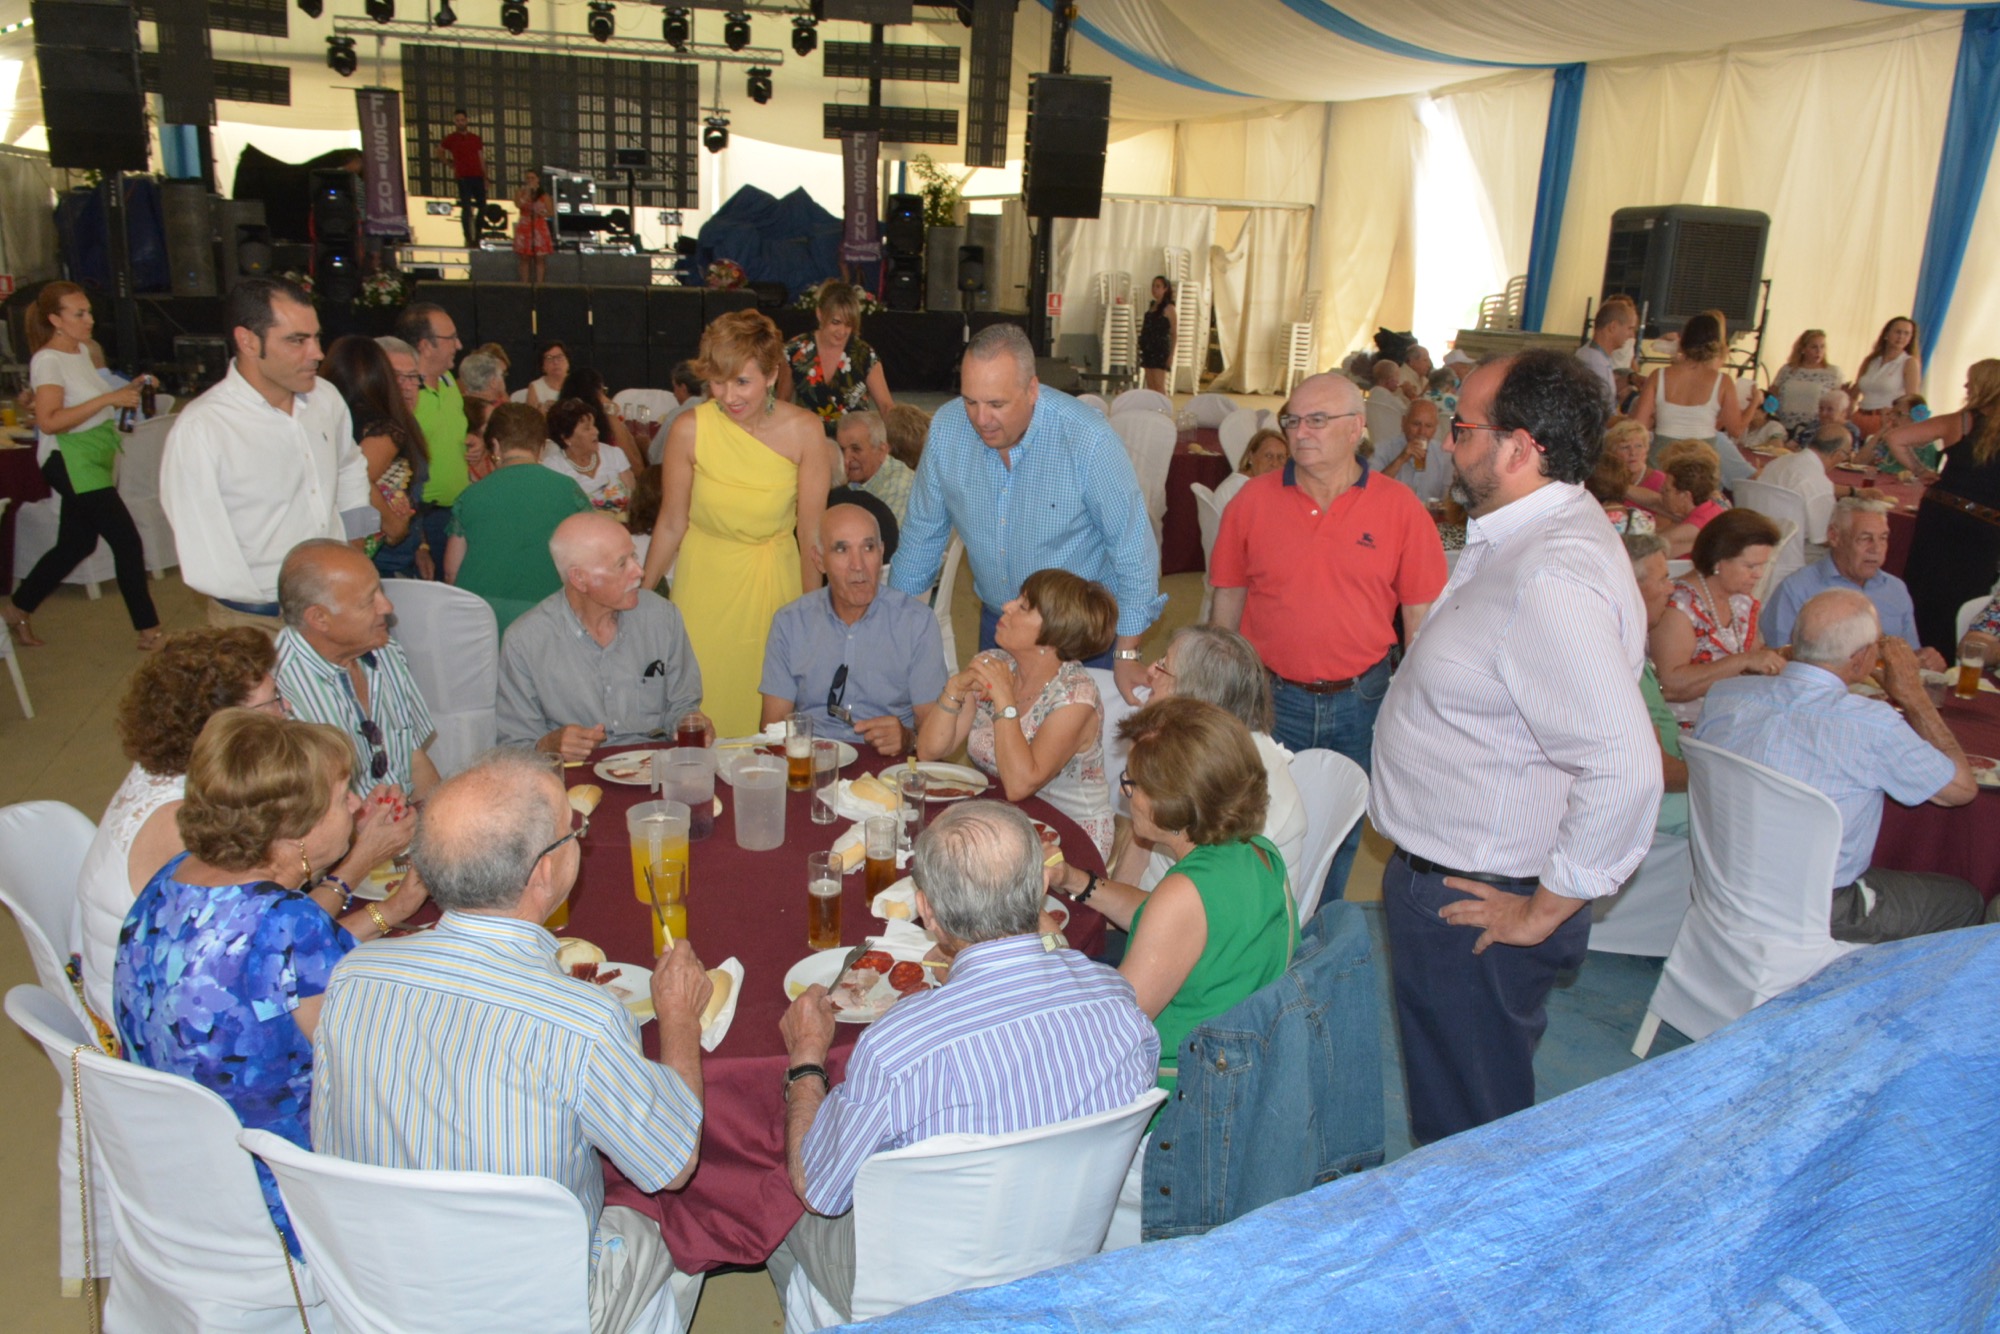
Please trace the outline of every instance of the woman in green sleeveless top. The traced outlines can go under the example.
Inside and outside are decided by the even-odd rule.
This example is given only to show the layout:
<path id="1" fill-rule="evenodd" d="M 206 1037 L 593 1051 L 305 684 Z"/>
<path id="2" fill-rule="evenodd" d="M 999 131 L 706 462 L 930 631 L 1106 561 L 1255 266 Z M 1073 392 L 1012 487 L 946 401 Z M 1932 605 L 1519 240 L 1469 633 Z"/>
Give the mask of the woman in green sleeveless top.
<path id="1" fill-rule="evenodd" d="M 1134 987 L 1138 1004 L 1153 1018 L 1161 1040 L 1161 1087 L 1172 1092 L 1179 1045 L 1192 1029 L 1229 1009 L 1283 974 L 1297 943 L 1298 924 L 1282 858 L 1262 831 L 1268 800 L 1265 768 L 1244 723 L 1213 704 L 1186 696 L 1152 701 L 1122 722 L 1119 735 L 1132 744 L 1120 786 L 1131 801 L 1134 831 L 1177 858 L 1173 869 L 1150 893 L 1064 865 L 1051 882 L 1078 902 L 1086 902 L 1132 934 L 1120 971 Z"/>

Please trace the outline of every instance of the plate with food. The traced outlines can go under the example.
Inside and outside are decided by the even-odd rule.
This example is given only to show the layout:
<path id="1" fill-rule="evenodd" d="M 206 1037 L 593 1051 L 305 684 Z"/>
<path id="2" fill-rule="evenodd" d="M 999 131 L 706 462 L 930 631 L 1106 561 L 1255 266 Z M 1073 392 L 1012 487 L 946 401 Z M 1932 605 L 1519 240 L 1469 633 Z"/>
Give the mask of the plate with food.
<path id="1" fill-rule="evenodd" d="M 896 815 L 900 807 L 900 796 L 888 776 L 863 775 L 850 779 L 836 780 L 828 790 L 826 799 L 829 807 L 841 817 L 859 822 L 878 815 Z"/>
<path id="2" fill-rule="evenodd" d="M 1052 826 L 1039 820 L 1031 820 L 1041 840 L 1044 856 L 1044 865 L 1051 867 L 1059 865 L 1064 861 L 1060 833 Z"/>
<path id="3" fill-rule="evenodd" d="M 1969 754 L 1965 757 L 1979 787 L 1990 789 L 2000 789 L 2000 761 L 1992 757 Z"/>
<path id="4" fill-rule="evenodd" d="M 376 866 L 353 887 L 353 897 L 358 900 L 377 902 L 385 900 L 397 889 L 409 870 L 407 862 L 399 864 L 394 858 Z"/>
<path id="5" fill-rule="evenodd" d="M 609 961 L 601 948 L 584 938 L 558 938 L 557 963 L 574 978 L 604 987 L 642 1025 L 656 1018 L 650 990 L 651 966 Z M 733 956 L 708 971 L 712 993 L 702 1015 L 701 1043 L 705 1051 L 712 1051 L 726 1035 L 734 1016 L 743 978 L 742 964 Z"/>
<path id="6" fill-rule="evenodd" d="M 915 887 L 912 878 L 904 877 L 876 895 L 869 906 L 874 916 L 889 922 L 907 922 L 917 927 L 914 901 Z M 1066 929 L 1070 916 L 1069 905 L 1051 895 L 1046 895 L 1042 907 L 1056 922 L 1059 929 Z"/>
<path id="7" fill-rule="evenodd" d="M 936 971 L 919 961 L 930 945 L 928 937 L 915 937 L 901 943 L 871 942 L 871 947 L 858 956 L 843 978 L 840 973 L 852 951 L 838 947 L 809 955 L 789 969 L 783 981 L 787 998 L 795 999 L 813 985 L 831 986 L 838 977 L 839 985 L 831 991 L 837 1023 L 872 1024 L 904 996 L 929 989 L 935 982 Z"/>
<path id="8" fill-rule="evenodd" d="M 593 772 L 604 781 L 619 785 L 653 787 L 652 767 L 653 749 L 629 751 L 609 756 L 593 765 Z"/>
<path id="9" fill-rule="evenodd" d="M 987 775 L 974 768 L 939 762 L 927 762 L 916 765 L 917 770 L 925 775 L 928 781 L 927 800 L 934 803 L 959 801 L 982 795 L 990 788 L 990 781 Z"/>

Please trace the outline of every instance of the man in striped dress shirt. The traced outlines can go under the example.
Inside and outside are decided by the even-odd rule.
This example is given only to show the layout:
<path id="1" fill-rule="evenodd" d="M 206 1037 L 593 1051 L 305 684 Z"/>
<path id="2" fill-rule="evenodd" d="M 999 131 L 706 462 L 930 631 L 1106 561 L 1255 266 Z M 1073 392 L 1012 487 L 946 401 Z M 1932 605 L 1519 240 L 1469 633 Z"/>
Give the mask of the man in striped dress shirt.
<path id="1" fill-rule="evenodd" d="M 781 1022 L 788 1052 L 786 1142 L 791 1183 L 809 1210 L 770 1259 L 770 1273 L 782 1299 L 796 1267 L 842 1315 L 850 1318 L 854 1271 L 853 1184 L 868 1157 L 947 1133 L 998 1134 L 1030 1129 L 1125 1106 L 1156 1085 L 1159 1053 L 1158 1033 L 1121 975 L 1037 934 L 1044 886 L 1042 847 L 1030 821 L 1015 808 L 990 801 L 955 805 L 919 837 L 912 866 L 919 912 L 952 965 L 945 985 L 900 1001 L 860 1037 L 841 1087 L 829 1090 L 824 1064 L 835 1028 L 825 988 L 814 986 L 796 1001 Z"/>
<path id="2" fill-rule="evenodd" d="M 423 813 L 412 859 L 444 914 L 437 929 L 349 954 L 331 976 L 315 1040 L 313 1143 L 317 1152 L 395 1168 L 483 1171 L 550 1178 L 577 1196 L 592 1232 L 588 1298 L 592 1331 L 624 1332 L 673 1272 L 658 1226 L 634 1210 L 605 1206 L 601 1153 L 644 1191 L 682 1186 L 695 1171 L 703 1109 L 698 1018 L 711 990 L 704 969 L 683 940 L 654 969 L 650 988 L 659 1024 L 661 1062 L 643 1057 L 633 1017 L 602 987 L 572 978 L 557 965 L 555 939 L 539 924 L 565 900 L 579 871 L 579 853 L 564 788 L 547 763 L 524 752 L 495 752 L 439 787 Z"/>
<path id="3" fill-rule="evenodd" d="M 1590 370 L 1568 355 L 1538 351 L 1480 366 L 1465 382 L 1450 433 L 1457 497 L 1470 513 L 1465 551 L 1389 688 L 1376 727 L 1369 807 L 1371 822 L 1397 845 L 1382 882 L 1414 1142 L 1427 1142 L 1497 1119 L 1534 1103 L 1533 1054 L 1546 1024 L 1545 1000 L 1558 971 L 1581 964 L 1590 932 L 1587 900 L 1615 892 L 1648 849 L 1664 783 L 1659 749 L 1638 685 L 1646 645 L 1646 611 L 1621 542 L 1583 487 L 1601 452 L 1606 403 Z"/>

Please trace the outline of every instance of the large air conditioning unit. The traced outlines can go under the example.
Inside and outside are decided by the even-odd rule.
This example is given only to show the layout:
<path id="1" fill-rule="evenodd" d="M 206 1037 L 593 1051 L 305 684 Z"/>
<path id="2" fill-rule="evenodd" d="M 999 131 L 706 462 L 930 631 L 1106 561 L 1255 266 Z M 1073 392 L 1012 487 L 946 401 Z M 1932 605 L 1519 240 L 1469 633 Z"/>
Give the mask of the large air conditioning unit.
<path id="1" fill-rule="evenodd" d="M 1618 294 L 1628 295 L 1646 318 L 1646 337 L 1677 331 L 1686 320 L 1709 309 L 1721 310 L 1733 331 L 1757 323 L 1769 217 L 1759 211 L 1686 205 L 1621 208 L 1613 214 L 1600 300 Z"/>

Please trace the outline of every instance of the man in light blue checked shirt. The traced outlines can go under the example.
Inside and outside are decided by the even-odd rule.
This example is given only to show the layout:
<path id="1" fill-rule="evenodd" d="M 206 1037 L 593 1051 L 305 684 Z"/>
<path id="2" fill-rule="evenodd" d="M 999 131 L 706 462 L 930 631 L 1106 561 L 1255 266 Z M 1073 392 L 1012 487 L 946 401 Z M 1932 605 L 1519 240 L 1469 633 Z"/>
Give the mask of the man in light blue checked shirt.
<path id="1" fill-rule="evenodd" d="M 910 499 L 907 519 L 892 569 L 891 586 L 922 598 L 939 579 L 942 559 L 954 528 L 964 540 L 982 610 L 979 648 L 991 648 L 1001 606 L 1018 595 L 1025 577 L 1042 568 L 1059 568 L 1106 585 L 1118 602 L 1119 616 L 1111 661 L 1088 659 L 1087 666 L 1111 667 L 1120 690 L 1130 703 L 1144 678 L 1137 645 L 1167 603 L 1159 588 L 1159 552 L 1133 468 L 1118 436 L 1098 413 L 1069 396 L 1038 384 L 1033 347 L 1017 325 L 993 325 L 972 338 L 961 366 L 962 395 L 935 414 Z"/>

